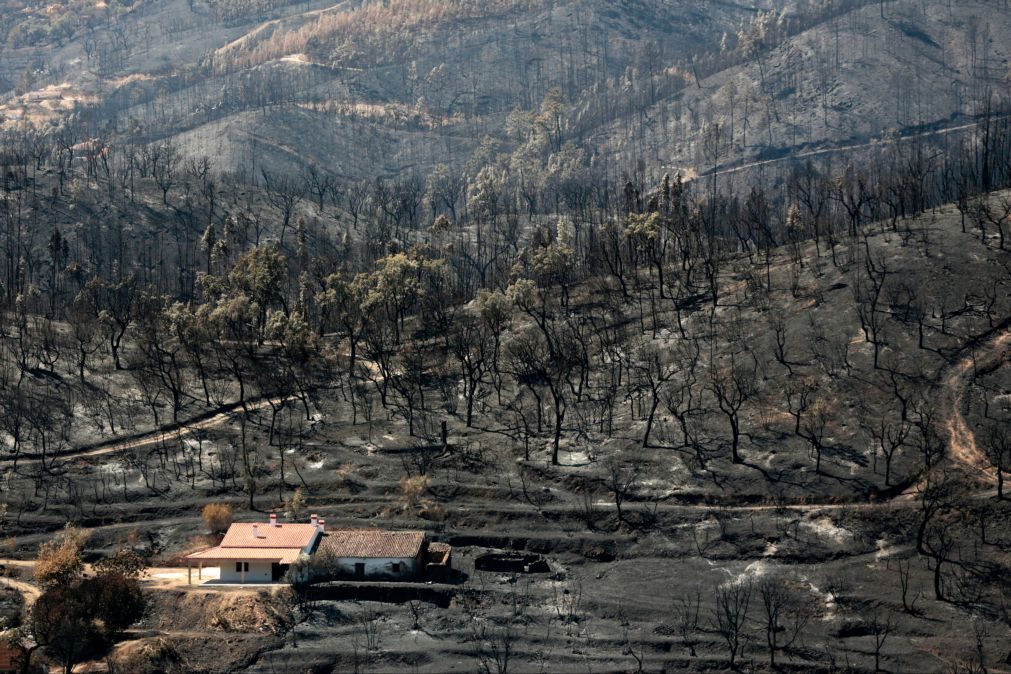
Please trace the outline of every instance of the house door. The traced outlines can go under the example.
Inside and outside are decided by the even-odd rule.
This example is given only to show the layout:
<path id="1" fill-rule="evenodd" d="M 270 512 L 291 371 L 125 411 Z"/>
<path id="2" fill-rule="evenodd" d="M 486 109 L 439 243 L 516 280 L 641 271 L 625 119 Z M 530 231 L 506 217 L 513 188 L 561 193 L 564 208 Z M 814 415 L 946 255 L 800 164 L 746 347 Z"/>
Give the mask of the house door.
<path id="1" fill-rule="evenodd" d="M 280 563 L 275 562 L 271 564 L 271 580 L 274 582 L 280 581 L 283 575 Z"/>
<path id="2" fill-rule="evenodd" d="M 365 563 L 355 563 L 355 577 L 360 579 L 365 577 Z"/>

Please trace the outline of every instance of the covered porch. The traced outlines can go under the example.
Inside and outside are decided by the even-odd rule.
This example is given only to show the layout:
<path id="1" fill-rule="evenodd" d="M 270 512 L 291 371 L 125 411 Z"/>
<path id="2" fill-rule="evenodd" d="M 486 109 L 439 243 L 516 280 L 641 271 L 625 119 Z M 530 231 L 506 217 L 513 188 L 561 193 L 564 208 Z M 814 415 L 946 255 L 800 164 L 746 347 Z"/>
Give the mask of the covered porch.
<path id="1" fill-rule="evenodd" d="M 196 566 L 196 582 L 203 582 L 205 567 L 217 567 L 217 573 L 212 582 L 224 584 L 273 583 L 285 582 L 291 565 L 298 561 L 300 551 L 291 549 L 250 548 L 244 549 L 216 547 L 186 556 L 188 585 L 193 583 L 193 571 Z"/>

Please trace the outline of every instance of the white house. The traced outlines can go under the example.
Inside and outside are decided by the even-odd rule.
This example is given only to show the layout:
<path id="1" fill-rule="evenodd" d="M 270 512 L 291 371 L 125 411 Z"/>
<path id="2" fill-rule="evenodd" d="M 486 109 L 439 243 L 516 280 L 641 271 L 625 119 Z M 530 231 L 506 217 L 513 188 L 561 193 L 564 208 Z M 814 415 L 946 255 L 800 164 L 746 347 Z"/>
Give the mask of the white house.
<path id="1" fill-rule="evenodd" d="M 426 533 L 414 531 L 384 531 L 375 529 L 333 530 L 325 534 L 320 541 L 317 554 L 326 558 L 327 564 L 335 575 L 345 577 L 360 579 L 415 580 L 425 571 Z"/>
<path id="2" fill-rule="evenodd" d="M 325 521 L 313 516 L 308 524 L 284 523 L 278 522 L 276 514 L 271 514 L 268 523 L 232 523 L 219 546 L 185 556 L 191 580 L 193 566 L 220 566 L 219 581 L 231 583 L 266 583 L 284 580 L 290 566 L 296 562 L 304 555 L 309 556 L 314 552 L 325 530 Z"/>

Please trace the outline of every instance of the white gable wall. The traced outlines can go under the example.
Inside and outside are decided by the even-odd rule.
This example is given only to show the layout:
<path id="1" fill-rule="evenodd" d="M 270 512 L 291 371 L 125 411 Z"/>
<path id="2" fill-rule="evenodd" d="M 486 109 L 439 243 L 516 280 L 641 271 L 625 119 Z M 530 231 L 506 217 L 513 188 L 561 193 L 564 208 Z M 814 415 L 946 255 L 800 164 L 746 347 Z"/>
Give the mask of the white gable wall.
<path id="1" fill-rule="evenodd" d="M 356 572 L 356 564 L 364 564 L 365 578 L 402 579 L 406 580 L 413 579 L 417 574 L 417 560 L 413 558 L 366 558 L 344 557 L 337 559 L 339 574 L 354 579 Z M 392 566 L 396 563 L 400 563 L 399 571 L 394 571 Z"/>

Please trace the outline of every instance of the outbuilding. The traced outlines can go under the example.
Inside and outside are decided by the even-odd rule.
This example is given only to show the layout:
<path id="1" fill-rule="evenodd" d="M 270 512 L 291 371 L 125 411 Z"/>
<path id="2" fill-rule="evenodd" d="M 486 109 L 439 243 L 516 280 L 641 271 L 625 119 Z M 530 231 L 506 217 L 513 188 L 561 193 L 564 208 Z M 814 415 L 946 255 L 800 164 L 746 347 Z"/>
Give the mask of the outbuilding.
<path id="1" fill-rule="evenodd" d="M 417 531 L 386 531 L 375 529 L 353 529 L 327 532 L 320 541 L 318 555 L 333 576 L 365 580 L 415 580 L 425 572 L 426 533 Z"/>

